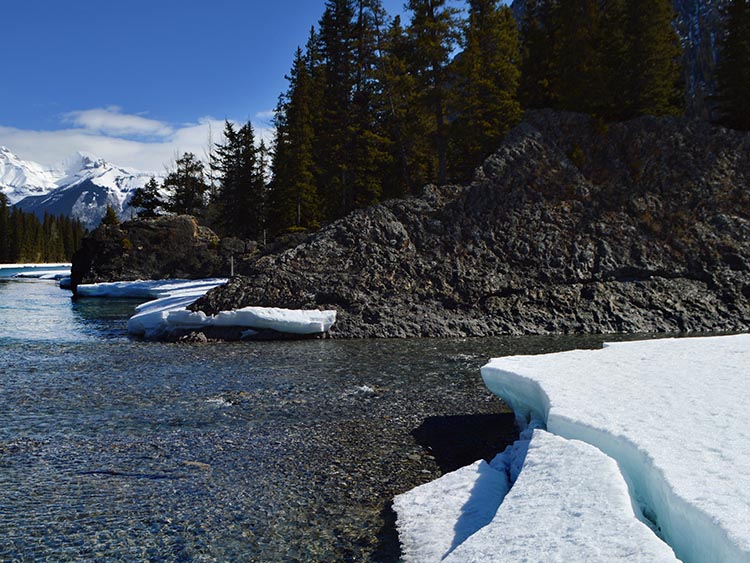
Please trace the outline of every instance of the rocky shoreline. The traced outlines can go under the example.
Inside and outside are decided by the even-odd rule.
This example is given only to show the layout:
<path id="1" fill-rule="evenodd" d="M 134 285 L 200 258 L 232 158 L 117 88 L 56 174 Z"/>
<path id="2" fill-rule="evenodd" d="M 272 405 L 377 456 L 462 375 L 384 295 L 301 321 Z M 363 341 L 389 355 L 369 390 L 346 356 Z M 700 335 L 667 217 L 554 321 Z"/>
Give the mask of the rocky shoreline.
<path id="1" fill-rule="evenodd" d="M 750 135 L 682 118 L 641 118 L 607 127 L 584 115 L 543 110 L 528 113 L 524 122 L 512 131 L 467 186 L 427 186 L 419 197 L 390 201 L 353 213 L 311 235 L 294 246 L 274 252 L 251 253 L 238 261 L 240 273 L 190 306 L 207 314 L 249 306 L 269 306 L 296 309 L 335 309 L 339 316 L 329 335 L 338 338 L 401 337 L 455 337 L 512 334 L 725 331 L 746 331 L 750 326 L 750 140 Z"/>

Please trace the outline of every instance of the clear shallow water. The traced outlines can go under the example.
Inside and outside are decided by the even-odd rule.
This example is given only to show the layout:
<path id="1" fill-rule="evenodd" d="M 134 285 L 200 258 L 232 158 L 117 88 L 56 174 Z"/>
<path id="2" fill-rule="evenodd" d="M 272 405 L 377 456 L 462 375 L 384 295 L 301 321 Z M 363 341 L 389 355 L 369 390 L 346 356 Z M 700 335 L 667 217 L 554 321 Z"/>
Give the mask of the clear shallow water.
<path id="1" fill-rule="evenodd" d="M 0 280 L 0 561 L 398 561 L 398 545 L 389 504 L 392 496 L 459 466 L 502 449 L 513 438 L 512 415 L 482 387 L 479 369 L 489 357 L 514 353 L 535 353 L 599 344 L 601 338 L 524 338 L 453 340 L 359 341 L 317 341 L 200 345 L 145 343 L 129 340 L 124 330 L 134 302 L 80 301 L 75 303 L 52 282 Z"/>

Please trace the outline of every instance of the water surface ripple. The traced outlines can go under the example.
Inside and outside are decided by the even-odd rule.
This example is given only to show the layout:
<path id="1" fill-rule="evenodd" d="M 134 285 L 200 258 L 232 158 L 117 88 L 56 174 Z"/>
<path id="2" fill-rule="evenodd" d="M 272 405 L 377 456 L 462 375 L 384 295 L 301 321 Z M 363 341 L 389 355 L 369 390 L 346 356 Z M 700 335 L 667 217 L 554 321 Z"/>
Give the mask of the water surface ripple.
<path id="1" fill-rule="evenodd" d="M 459 466 L 502 449 L 513 438 L 512 415 L 481 383 L 479 368 L 491 356 L 596 345 L 601 339 L 561 338 L 524 338 L 453 340 L 357 341 L 312 340 L 296 342 L 196 345 L 144 343 L 127 339 L 124 325 L 135 303 L 92 301 L 74 303 L 51 282 L 0 280 L 0 561 L 204 561 L 209 562 L 398 561 L 398 543 L 389 506 L 392 496 Z"/>

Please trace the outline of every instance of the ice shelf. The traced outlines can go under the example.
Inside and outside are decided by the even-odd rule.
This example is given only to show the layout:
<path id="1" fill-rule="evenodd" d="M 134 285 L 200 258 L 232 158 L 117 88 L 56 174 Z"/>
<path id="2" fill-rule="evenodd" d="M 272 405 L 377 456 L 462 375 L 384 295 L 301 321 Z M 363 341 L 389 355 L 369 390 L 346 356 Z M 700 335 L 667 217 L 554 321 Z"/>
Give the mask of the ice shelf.
<path id="1" fill-rule="evenodd" d="M 537 418 L 554 435 L 591 444 L 616 461 L 627 482 L 635 509 L 673 549 L 679 559 L 687 563 L 722 562 L 750 562 L 750 429 L 743 415 L 750 400 L 750 334 L 716 337 L 667 339 L 611 344 L 601 350 L 568 352 L 538 356 L 520 356 L 495 359 L 481 369 L 486 386 L 510 405 L 522 425 Z"/>

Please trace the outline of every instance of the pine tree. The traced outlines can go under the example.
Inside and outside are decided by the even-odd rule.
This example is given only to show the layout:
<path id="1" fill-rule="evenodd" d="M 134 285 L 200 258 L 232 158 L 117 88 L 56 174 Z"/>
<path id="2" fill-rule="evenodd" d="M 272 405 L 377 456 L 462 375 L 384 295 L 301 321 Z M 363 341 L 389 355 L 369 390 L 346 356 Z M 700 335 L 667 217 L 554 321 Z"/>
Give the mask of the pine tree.
<path id="1" fill-rule="evenodd" d="M 185 152 L 181 158 L 176 161 L 176 169 L 168 174 L 164 180 L 164 186 L 170 194 L 167 206 L 168 211 L 179 214 L 201 215 L 206 206 L 206 198 L 208 187 L 205 181 L 203 163 L 199 161 L 193 153 Z"/>
<path id="2" fill-rule="evenodd" d="M 417 102 L 416 76 L 412 69 L 410 40 L 401 24 L 400 16 L 395 16 L 382 39 L 378 68 L 378 79 L 381 84 L 384 109 L 381 119 L 384 132 L 388 141 L 389 155 L 383 174 L 383 196 L 388 197 L 401 197 L 406 193 L 414 191 L 429 181 L 429 174 L 419 165 L 432 156 L 429 152 L 428 133 L 431 122 L 430 115 L 422 111 Z"/>
<path id="3" fill-rule="evenodd" d="M 325 81 L 322 95 L 320 119 L 315 128 L 317 153 L 316 166 L 319 194 L 323 200 L 325 216 L 330 219 L 342 216 L 348 211 L 352 197 L 350 168 L 351 142 L 355 132 L 352 122 L 352 95 L 355 79 L 354 58 L 355 31 L 353 22 L 354 16 L 354 0 L 327 0 L 324 13 L 319 23 L 319 51 L 324 71 Z"/>
<path id="4" fill-rule="evenodd" d="M 106 210 L 101 222 L 102 225 L 110 226 L 114 226 L 120 223 L 120 220 L 114 208 L 110 205 L 106 206 Z"/>
<path id="5" fill-rule="evenodd" d="M 379 201 L 382 195 L 384 170 L 388 167 L 390 158 L 387 134 L 383 127 L 383 116 L 387 110 L 387 103 L 383 90 L 383 85 L 379 78 L 379 47 L 382 42 L 381 35 L 381 28 L 385 15 L 380 0 L 356 0 L 356 20 L 354 28 L 354 80 L 350 115 L 352 136 L 349 142 L 350 152 L 349 168 L 350 188 L 350 197 L 345 199 L 343 212 L 348 213 L 353 209 L 367 206 Z"/>
<path id="6" fill-rule="evenodd" d="M 291 229 L 303 229 L 318 226 L 320 218 L 319 201 L 315 183 L 313 152 L 314 138 L 311 109 L 311 79 L 302 50 L 297 48 L 290 74 L 287 78 L 289 85 L 287 92 L 281 96 L 276 110 L 275 119 L 276 136 L 272 163 L 273 175 L 270 197 L 270 207 L 268 216 L 269 228 L 274 234 Z"/>
<path id="7" fill-rule="evenodd" d="M 10 224 L 9 200 L 5 194 L 0 193 L 0 263 L 10 263 L 12 262 L 10 254 L 10 239 L 11 235 Z"/>
<path id="8" fill-rule="evenodd" d="M 678 115 L 682 113 L 684 106 L 683 90 L 680 84 L 680 60 L 681 52 L 678 35 L 673 27 L 674 13 L 671 0 L 628 0 L 627 5 L 628 33 L 628 76 L 626 94 L 631 116 L 642 115 Z"/>
<path id="9" fill-rule="evenodd" d="M 601 0 L 559 0 L 551 13 L 554 19 L 553 58 L 550 80 L 552 95 L 559 108 L 567 110 L 598 114 L 607 95 L 606 40 L 604 33 L 602 6 Z"/>
<path id="10" fill-rule="evenodd" d="M 726 8 L 724 16 L 726 24 L 725 32 L 720 42 L 719 56 L 717 66 L 717 94 L 716 98 L 718 103 L 719 123 L 735 129 L 750 130 L 750 0 L 732 0 Z"/>
<path id="11" fill-rule="evenodd" d="M 457 10 L 446 5 L 446 0 L 409 0 L 406 6 L 413 14 L 408 32 L 413 49 L 412 53 L 417 81 L 416 87 L 421 106 L 433 116 L 432 138 L 437 168 L 435 179 L 440 185 L 447 182 L 447 155 L 448 133 L 446 110 L 446 102 L 449 86 L 447 67 L 454 47 L 458 38 L 458 29 Z"/>
<path id="12" fill-rule="evenodd" d="M 500 141 L 510 128 L 520 121 L 522 112 L 517 96 L 520 73 L 518 66 L 520 61 L 520 49 L 516 22 L 508 6 L 499 7 L 497 0 L 469 0 L 469 18 L 465 33 L 463 52 L 457 57 L 452 69 L 454 76 L 454 85 L 451 93 L 453 114 L 451 163 L 452 179 L 461 181 L 469 179 L 475 167 L 487 156 L 498 147 Z"/>
<path id="13" fill-rule="evenodd" d="M 527 108 L 536 108 L 555 107 L 557 103 L 552 88 L 554 63 L 554 21 L 552 14 L 554 4 L 553 0 L 528 0 L 525 5 L 525 9 L 520 28 L 522 47 L 521 80 L 519 90 L 519 95 L 522 105 Z"/>
<path id="14" fill-rule="evenodd" d="M 151 177 L 147 183 L 143 187 L 139 187 L 135 189 L 129 203 L 130 207 L 137 209 L 137 217 L 154 217 L 159 215 L 159 211 L 163 204 L 158 183 L 154 177 Z"/>
<path id="15" fill-rule="evenodd" d="M 216 146 L 217 164 L 216 168 L 219 172 L 219 193 L 217 197 L 220 213 L 220 221 L 225 233 L 242 238 L 257 239 L 262 231 L 264 224 L 265 185 L 255 141 L 254 131 L 251 123 L 247 122 L 236 131 L 233 124 L 227 121 L 224 130 L 225 142 Z"/>

